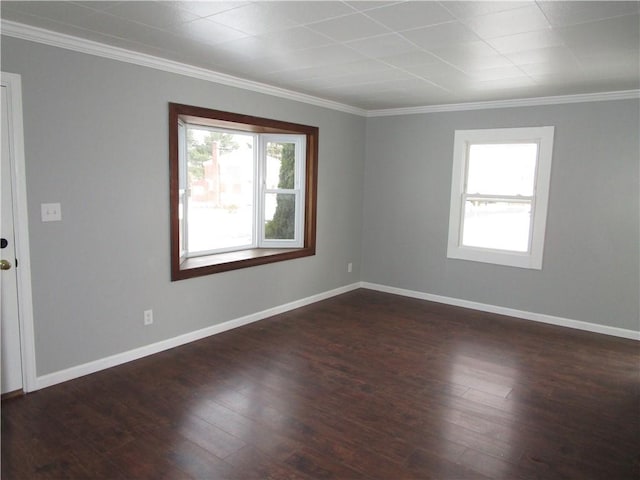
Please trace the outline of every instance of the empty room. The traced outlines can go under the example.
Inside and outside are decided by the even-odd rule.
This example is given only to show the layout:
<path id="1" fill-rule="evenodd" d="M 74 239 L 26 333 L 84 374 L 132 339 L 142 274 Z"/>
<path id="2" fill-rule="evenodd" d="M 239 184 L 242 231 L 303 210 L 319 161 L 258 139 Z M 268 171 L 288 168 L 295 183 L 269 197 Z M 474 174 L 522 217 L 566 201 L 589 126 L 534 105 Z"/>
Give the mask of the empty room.
<path id="1" fill-rule="evenodd" d="M 0 2 L 2 111 L 1 228 L 1 474 L 3 479 L 546 479 L 639 479 L 640 462 L 640 1 L 4 1 Z"/>

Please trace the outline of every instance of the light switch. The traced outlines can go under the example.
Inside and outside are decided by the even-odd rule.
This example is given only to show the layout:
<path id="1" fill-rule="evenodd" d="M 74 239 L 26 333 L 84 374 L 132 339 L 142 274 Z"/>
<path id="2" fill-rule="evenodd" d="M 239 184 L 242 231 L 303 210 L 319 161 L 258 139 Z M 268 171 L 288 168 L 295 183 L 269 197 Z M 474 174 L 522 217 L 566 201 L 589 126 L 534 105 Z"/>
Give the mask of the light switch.
<path id="1" fill-rule="evenodd" d="M 44 222 L 61 221 L 61 203 L 42 203 L 41 206 L 41 218 L 43 223 Z"/>

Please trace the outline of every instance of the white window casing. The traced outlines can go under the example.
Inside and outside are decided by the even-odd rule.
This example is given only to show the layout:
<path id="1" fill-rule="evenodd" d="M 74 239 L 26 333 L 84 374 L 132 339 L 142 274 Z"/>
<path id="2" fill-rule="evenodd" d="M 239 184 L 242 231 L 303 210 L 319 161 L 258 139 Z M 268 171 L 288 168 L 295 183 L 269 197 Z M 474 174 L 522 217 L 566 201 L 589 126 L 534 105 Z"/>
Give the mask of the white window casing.
<path id="1" fill-rule="evenodd" d="M 539 127 L 468 130 L 459 130 L 455 131 L 447 257 L 451 258 L 531 269 L 542 269 L 545 233 L 552 158 L 554 126 Z M 512 144 L 537 144 L 537 150 L 532 195 L 515 194 L 515 195 L 490 192 L 466 192 L 469 172 L 469 153 L 472 145 L 510 145 Z M 513 249 L 502 248 L 497 245 L 493 248 L 489 247 L 470 246 L 463 244 L 463 235 L 465 227 L 465 202 L 503 203 L 530 205 L 530 215 L 528 231 L 529 236 L 525 248 Z M 509 236 L 508 230 L 500 233 Z M 489 223 L 484 228 L 490 228 Z"/>
<path id="2" fill-rule="evenodd" d="M 303 235 L 302 229 L 304 222 L 304 194 L 306 139 L 304 135 L 288 134 L 261 134 L 260 139 L 259 183 L 261 188 L 261 204 L 258 214 L 258 221 L 260 246 L 264 248 L 298 248 L 303 246 Z M 266 239 L 265 234 L 265 214 L 266 198 L 267 194 L 287 194 L 294 195 L 295 209 L 294 239 Z M 267 147 L 269 143 L 291 143 L 295 145 L 294 185 L 292 189 L 268 188 L 266 179 L 268 154 Z"/>
<path id="3" fill-rule="evenodd" d="M 189 222 L 194 220 L 189 218 L 188 202 L 190 193 L 188 189 L 188 173 L 187 130 L 191 127 L 202 130 L 210 130 L 215 132 L 238 133 L 246 136 L 248 132 L 188 124 L 179 119 L 178 126 L 178 146 L 180 225 L 180 258 L 183 259 L 255 248 L 302 248 L 304 244 L 305 181 L 306 141 L 305 135 L 295 134 L 253 134 L 254 139 L 253 158 L 254 172 L 253 217 L 251 225 L 253 242 L 249 245 L 240 245 L 236 247 L 221 248 L 198 251 L 189 251 L 188 240 Z M 268 194 L 289 194 L 294 196 L 295 210 L 294 239 L 265 239 L 265 217 L 266 199 Z M 276 188 L 267 188 L 266 178 L 268 157 L 267 146 L 270 142 L 290 143 L 295 145 L 294 187 L 290 189 Z"/>

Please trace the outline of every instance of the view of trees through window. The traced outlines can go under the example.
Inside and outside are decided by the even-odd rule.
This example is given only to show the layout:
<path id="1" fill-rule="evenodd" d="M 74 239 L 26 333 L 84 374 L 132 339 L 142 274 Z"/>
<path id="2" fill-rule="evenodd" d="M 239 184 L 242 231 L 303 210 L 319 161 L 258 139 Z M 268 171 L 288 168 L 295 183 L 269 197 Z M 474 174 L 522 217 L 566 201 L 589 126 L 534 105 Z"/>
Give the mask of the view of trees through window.
<path id="1" fill-rule="evenodd" d="M 189 191 L 194 192 L 204 184 L 218 192 L 239 192 L 239 182 L 248 183 L 252 173 L 246 168 L 253 165 L 253 137 L 192 127 L 187 129 L 188 179 Z M 296 212 L 295 195 L 288 193 L 266 193 L 264 237 L 271 240 L 295 239 L 295 218 Z M 272 185 L 266 186 L 272 190 L 293 189 L 295 184 L 295 143 L 271 141 L 267 143 L 267 176 L 275 177 Z M 251 223 L 248 218 L 237 227 L 237 233 L 231 232 L 212 231 L 208 234 L 199 226 L 194 225 L 190 237 L 190 250 L 207 250 L 211 247 L 217 248 L 235 240 L 224 240 L 230 235 L 237 238 L 242 237 L 250 242 Z M 238 195 L 225 195 L 221 201 L 214 202 L 213 208 L 222 209 L 231 215 L 243 217 L 241 210 L 252 205 L 237 205 Z M 217 171 L 213 175 L 220 185 L 211 187 L 212 173 L 207 171 L 207 164 L 210 170 L 215 155 L 214 167 Z M 235 168 L 222 168 L 230 162 L 235 162 Z M 196 203 L 191 202 L 191 209 L 203 208 Z M 232 230 L 236 230 L 233 224 L 227 224 Z M 219 236 L 219 242 L 212 239 Z"/>
<path id="2" fill-rule="evenodd" d="M 265 238 L 270 239 L 293 239 L 295 230 L 295 195 L 278 193 L 276 196 L 276 209 L 271 219 L 265 219 Z M 293 189 L 295 182 L 295 144 L 291 143 L 269 142 L 267 152 L 270 157 L 280 159 L 279 177 L 277 188 L 282 189 Z"/>
<path id="3" fill-rule="evenodd" d="M 204 162 L 211 160 L 212 154 L 213 142 L 217 142 L 217 147 L 219 154 L 229 153 L 238 149 L 240 145 L 234 139 L 233 135 L 227 133 L 201 130 L 195 130 L 191 127 L 187 132 L 188 153 L 189 157 L 188 170 L 189 178 L 195 180 L 204 180 L 205 175 Z"/>
<path id="4" fill-rule="evenodd" d="M 316 245 L 316 223 L 318 140 L 319 127 L 169 102 L 170 219 L 171 223 L 171 275 L 172 281 L 290 260 L 315 255 Z"/>

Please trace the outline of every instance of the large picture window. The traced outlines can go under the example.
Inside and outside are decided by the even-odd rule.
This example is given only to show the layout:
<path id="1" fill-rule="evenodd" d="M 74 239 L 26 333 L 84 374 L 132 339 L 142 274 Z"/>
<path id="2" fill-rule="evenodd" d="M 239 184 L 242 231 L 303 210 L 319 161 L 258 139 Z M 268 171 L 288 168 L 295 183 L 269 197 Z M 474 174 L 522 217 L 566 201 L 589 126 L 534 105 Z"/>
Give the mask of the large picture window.
<path id="1" fill-rule="evenodd" d="M 170 104 L 172 264 L 172 279 L 176 280 L 315 254 L 315 203 L 317 160 L 317 128 L 189 106 Z"/>
<path id="2" fill-rule="evenodd" d="M 448 251 L 448 257 L 526 268 L 542 269 L 542 261 L 554 131 L 552 127 L 478 130 L 460 130 L 455 132 Z"/>

